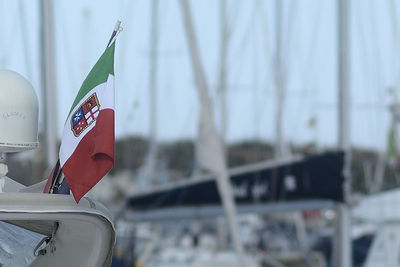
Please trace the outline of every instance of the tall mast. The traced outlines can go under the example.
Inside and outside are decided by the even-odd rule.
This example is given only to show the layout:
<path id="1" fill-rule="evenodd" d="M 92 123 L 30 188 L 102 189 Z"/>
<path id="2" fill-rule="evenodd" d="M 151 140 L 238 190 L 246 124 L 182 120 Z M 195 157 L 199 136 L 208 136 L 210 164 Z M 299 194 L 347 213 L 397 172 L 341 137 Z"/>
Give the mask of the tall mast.
<path id="1" fill-rule="evenodd" d="M 27 31 L 26 12 L 25 6 L 24 2 L 21 0 L 18 3 L 19 12 L 19 16 L 21 27 L 21 35 L 24 45 L 24 55 L 27 72 L 27 76 L 30 81 L 32 78 L 32 68 L 31 57 L 29 51 L 29 42 L 28 38 L 29 36 Z"/>
<path id="2" fill-rule="evenodd" d="M 216 177 L 216 181 L 219 193 L 221 197 L 223 207 L 226 214 L 232 235 L 232 239 L 235 250 L 238 255 L 239 263 L 243 265 L 243 246 L 240 235 L 235 204 L 231 185 L 223 151 L 222 145 L 218 137 L 213 119 L 213 115 L 211 101 L 208 92 L 208 84 L 200 57 L 189 4 L 189 0 L 180 0 L 181 4 L 185 28 L 189 49 L 191 59 L 194 72 L 196 86 L 198 91 L 201 104 L 199 131 L 199 138 L 202 143 L 201 146 L 196 147 L 197 159 L 202 166 L 213 173 Z"/>
<path id="3" fill-rule="evenodd" d="M 42 40 L 41 49 L 41 57 L 42 73 L 41 77 L 42 91 L 41 99 L 42 97 L 44 138 L 45 151 L 45 160 L 47 167 L 52 167 L 56 162 L 58 157 L 57 140 L 57 98 L 56 75 L 55 53 L 54 36 L 54 21 L 53 10 L 54 12 L 53 0 L 42 0 L 41 3 L 42 21 L 41 42 Z"/>
<path id="4" fill-rule="evenodd" d="M 151 7 L 151 23 L 150 46 L 151 51 L 150 52 L 151 56 L 150 61 L 149 90 L 150 88 L 149 101 L 150 126 L 149 128 L 149 149 L 144 166 L 141 170 L 140 178 L 139 183 L 142 188 L 146 187 L 151 183 L 155 183 L 155 172 L 157 157 L 157 92 L 158 52 L 158 8 L 159 0 L 153 0 Z"/>
<path id="5" fill-rule="evenodd" d="M 276 0 L 275 3 L 276 10 L 275 33 L 275 37 L 276 43 L 274 65 L 275 69 L 274 74 L 274 80 L 276 92 L 276 117 L 275 124 L 276 135 L 275 154 L 275 158 L 281 158 L 287 156 L 285 145 L 283 125 L 283 110 L 285 94 L 285 80 L 283 72 L 282 45 L 282 0 Z"/>
<path id="6" fill-rule="evenodd" d="M 336 210 L 337 214 L 337 219 L 336 224 L 338 233 L 334 248 L 335 248 L 335 256 L 336 262 L 334 266 L 348 267 L 352 266 L 351 257 L 352 248 L 351 243 L 351 230 L 350 211 L 348 206 L 351 189 L 351 170 L 350 131 L 349 116 L 350 118 L 349 107 L 349 101 L 350 97 L 349 88 L 349 55 L 349 8 L 350 6 L 348 0 L 338 0 L 337 4 L 338 42 L 338 127 L 338 147 L 345 152 L 345 160 L 343 173 L 344 175 L 344 183 L 343 185 L 345 204 L 339 204 Z"/>
<path id="7" fill-rule="evenodd" d="M 152 13 L 151 20 L 152 18 L 151 37 L 151 59 L 150 82 L 150 114 L 151 118 L 150 127 L 150 136 L 152 144 L 156 144 L 157 134 L 157 79 L 158 67 L 157 69 L 158 61 L 158 8 L 159 0 L 152 0 Z"/>
<path id="8" fill-rule="evenodd" d="M 154 180 L 154 169 L 156 164 L 157 152 L 157 92 L 158 54 L 158 10 L 159 0 L 152 0 L 152 13 L 151 18 L 152 22 L 151 31 L 151 58 L 150 81 L 150 146 L 149 163 L 151 168 L 149 171 L 150 178 Z"/>
<path id="9" fill-rule="evenodd" d="M 350 149 L 349 139 L 350 141 L 349 134 L 349 91 L 348 81 L 349 65 L 349 37 L 348 8 L 349 6 L 347 0 L 338 0 L 338 30 L 339 28 L 338 37 L 338 107 L 339 125 L 338 129 L 339 131 L 338 135 L 339 137 L 338 144 L 341 149 L 346 151 Z"/>
<path id="10" fill-rule="evenodd" d="M 221 115 L 221 138 L 225 145 L 226 140 L 227 128 L 228 123 L 227 120 L 227 111 L 226 96 L 227 70 L 226 72 L 227 65 L 228 43 L 229 39 L 228 26 L 227 22 L 226 9 L 226 0 L 221 0 L 220 10 L 221 14 L 220 16 L 221 20 L 221 36 L 220 61 L 219 86 L 220 95 Z"/>

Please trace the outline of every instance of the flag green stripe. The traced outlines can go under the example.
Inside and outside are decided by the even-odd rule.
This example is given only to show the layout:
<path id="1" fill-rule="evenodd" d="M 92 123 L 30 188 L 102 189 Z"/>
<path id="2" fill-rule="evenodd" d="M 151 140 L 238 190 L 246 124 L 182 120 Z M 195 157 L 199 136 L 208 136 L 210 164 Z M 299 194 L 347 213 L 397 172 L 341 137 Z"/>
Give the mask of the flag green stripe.
<path id="1" fill-rule="evenodd" d="M 91 90 L 95 87 L 101 84 L 106 82 L 109 75 L 110 74 L 114 75 L 114 60 L 115 42 L 113 42 L 104 52 L 100 58 L 90 72 L 84 81 L 71 107 L 69 114 L 70 114 L 83 97 Z"/>

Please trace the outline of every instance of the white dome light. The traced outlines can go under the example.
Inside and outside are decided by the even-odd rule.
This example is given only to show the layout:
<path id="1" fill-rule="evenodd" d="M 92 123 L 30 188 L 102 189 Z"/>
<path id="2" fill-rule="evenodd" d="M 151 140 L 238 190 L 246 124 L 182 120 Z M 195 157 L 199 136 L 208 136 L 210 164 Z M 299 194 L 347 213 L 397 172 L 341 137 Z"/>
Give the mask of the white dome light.
<path id="1" fill-rule="evenodd" d="M 39 144 L 38 141 L 38 100 L 32 85 L 22 76 L 15 72 L 7 70 L 0 70 L 0 152 L 17 152 L 37 148 Z"/>

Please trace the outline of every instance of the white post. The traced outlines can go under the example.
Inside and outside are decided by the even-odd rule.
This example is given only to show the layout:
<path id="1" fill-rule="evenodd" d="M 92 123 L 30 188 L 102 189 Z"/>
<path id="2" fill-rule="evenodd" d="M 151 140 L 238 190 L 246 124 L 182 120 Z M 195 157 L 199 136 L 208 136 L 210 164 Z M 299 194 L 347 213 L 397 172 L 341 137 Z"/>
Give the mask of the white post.
<path id="1" fill-rule="evenodd" d="M 350 141 L 349 106 L 350 97 L 348 77 L 349 71 L 349 12 L 349 4 L 348 0 L 338 0 L 337 10 L 338 18 L 338 91 L 338 112 L 339 124 L 338 131 L 339 141 L 339 146 L 345 153 L 345 160 L 343 173 L 345 181 L 343 185 L 345 204 L 339 204 L 336 209 L 336 227 L 337 233 L 334 246 L 334 254 L 335 259 L 334 266 L 347 267 L 352 266 L 352 254 L 351 231 L 351 226 L 349 205 L 351 189 L 351 160 Z"/>
<path id="2" fill-rule="evenodd" d="M 53 167 L 57 161 L 58 157 L 57 134 L 57 98 L 56 75 L 55 53 L 54 36 L 53 0 L 42 0 L 41 4 L 42 14 L 42 44 L 41 48 L 42 64 L 42 93 L 43 119 L 43 124 L 45 131 L 45 150 L 46 156 L 45 156 L 47 167 Z"/>

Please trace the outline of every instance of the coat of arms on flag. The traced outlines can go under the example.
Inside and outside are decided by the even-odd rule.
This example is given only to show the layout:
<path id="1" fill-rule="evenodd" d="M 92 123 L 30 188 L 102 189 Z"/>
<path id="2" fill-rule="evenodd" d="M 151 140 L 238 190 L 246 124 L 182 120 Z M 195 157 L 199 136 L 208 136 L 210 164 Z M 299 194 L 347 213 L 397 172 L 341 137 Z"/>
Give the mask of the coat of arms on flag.
<path id="1" fill-rule="evenodd" d="M 100 106 L 96 93 L 94 93 L 87 99 L 84 102 L 75 112 L 71 118 L 71 129 L 76 137 L 77 137 L 90 125 L 95 121 L 99 113 L 100 107 Z"/>

